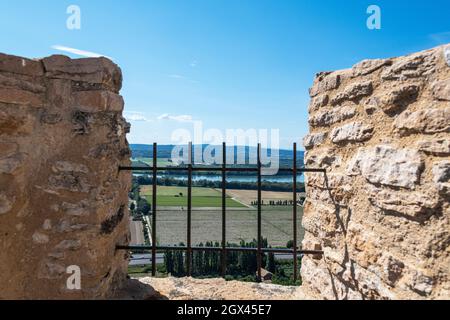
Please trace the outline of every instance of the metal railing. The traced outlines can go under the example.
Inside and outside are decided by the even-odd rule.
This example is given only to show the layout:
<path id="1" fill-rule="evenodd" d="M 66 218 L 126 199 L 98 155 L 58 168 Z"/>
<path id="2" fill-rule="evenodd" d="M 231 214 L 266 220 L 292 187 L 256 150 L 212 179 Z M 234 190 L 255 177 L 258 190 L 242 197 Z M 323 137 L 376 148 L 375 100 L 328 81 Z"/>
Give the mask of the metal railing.
<path id="1" fill-rule="evenodd" d="M 227 252 L 256 252 L 257 262 L 257 280 L 261 282 L 262 255 L 266 253 L 274 253 L 293 254 L 294 268 L 293 277 L 295 282 L 298 277 L 297 259 L 299 254 L 304 254 L 323 255 L 323 250 L 299 250 L 297 242 L 297 174 L 301 172 L 317 172 L 326 173 L 325 169 L 305 168 L 298 168 L 297 163 L 297 146 L 294 142 L 293 149 L 293 168 L 280 168 L 279 172 L 291 172 L 293 176 L 292 193 L 293 191 L 293 248 L 262 248 L 262 228 L 261 224 L 262 218 L 261 214 L 262 198 L 261 194 L 262 184 L 261 144 L 258 144 L 257 153 L 257 167 L 227 167 L 226 158 L 226 143 L 222 144 L 222 153 L 223 159 L 221 167 L 197 167 L 193 166 L 192 155 L 192 143 L 189 143 L 188 152 L 188 163 L 187 167 L 158 167 L 157 160 L 157 144 L 153 143 L 153 167 L 120 166 L 119 171 L 152 171 L 152 221 L 151 232 L 152 244 L 149 246 L 133 246 L 117 245 L 115 249 L 120 250 L 140 251 L 151 250 L 152 262 L 152 276 L 156 276 L 156 253 L 162 251 L 171 250 L 186 251 L 186 269 L 188 277 L 192 275 L 192 255 L 193 251 L 221 251 L 221 275 L 225 277 L 226 271 Z M 226 172 L 253 172 L 257 174 L 257 248 L 239 247 L 226 247 Z M 187 246 L 160 246 L 156 244 L 157 206 L 157 173 L 163 171 L 178 171 L 187 172 L 187 188 L 188 192 L 187 207 Z M 222 239 L 220 247 L 200 247 L 192 246 L 191 238 L 192 206 L 192 178 L 193 172 L 200 172 L 213 171 L 221 172 L 222 179 L 221 183 L 222 203 Z"/>

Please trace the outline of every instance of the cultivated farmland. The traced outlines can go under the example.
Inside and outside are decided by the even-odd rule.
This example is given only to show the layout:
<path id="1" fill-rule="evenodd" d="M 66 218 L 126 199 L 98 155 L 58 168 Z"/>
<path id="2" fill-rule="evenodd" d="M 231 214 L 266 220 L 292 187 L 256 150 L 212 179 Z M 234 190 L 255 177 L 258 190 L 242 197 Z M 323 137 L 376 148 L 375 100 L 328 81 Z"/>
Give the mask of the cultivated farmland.
<path id="1" fill-rule="evenodd" d="M 288 241 L 292 239 L 292 206 L 280 206 L 272 207 L 264 206 L 262 212 L 262 236 L 268 239 L 270 245 L 284 247 Z M 186 244 L 186 239 L 187 211 L 177 209 L 173 210 L 169 209 L 158 210 L 157 217 L 157 234 L 158 244 L 163 245 L 174 245 L 182 242 Z M 234 243 L 238 243 L 242 240 L 249 241 L 257 237 L 257 211 L 254 209 L 234 209 L 227 210 L 227 241 Z M 201 242 L 212 241 L 221 241 L 221 209 L 194 209 L 192 213 L 192 243 L 197 244 Z M 302 207 L 298 207 L 298 234 L 299 244 L 303 236 L 304 231 L 301 227 Z"/>
<path id="2" fill-rule="evenodd" d="M 158 207 L 187 207 L 187 187 L 167 186 L 157 186 L 157 203 Z M 192 206 L 198 208 L 219 208 L 222 204 L 222 199 L 221 192 L 212 188 L 192 187 Z M 151 204 L 152 198 L 152 186 L 141 186 L 141 196 L 145 197 Z M 239 202 L 227 196 L 226 201 L 227 207 L 234 208 L 245 208 L 246 206 Z"/>
<path id="3" fill-rule="evenodd" d="M 227 189 L 227 195 L 233 198 L 237 199 L 244 204 L 251 205 L 252 202 L 257 200 L 257 190 L 249 190 L 231 189 Z M 266 205 L 270 201 L 277 201 L 281 200 L 282 201 L 286 200 L 289 201 L 293 199 L 293 195 L 292 192 L 263 191 L 261 193 L 262 199 Z M 304 197 L 305 193 L 297 193 L 297 198 Z"/>

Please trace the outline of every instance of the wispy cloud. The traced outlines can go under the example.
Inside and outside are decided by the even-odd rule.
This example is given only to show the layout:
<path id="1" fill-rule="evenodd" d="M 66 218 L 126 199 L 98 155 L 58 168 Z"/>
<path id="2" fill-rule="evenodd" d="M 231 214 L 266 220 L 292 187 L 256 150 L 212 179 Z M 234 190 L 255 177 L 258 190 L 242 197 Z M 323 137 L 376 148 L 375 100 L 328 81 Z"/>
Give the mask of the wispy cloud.
<path id="1" fill-rule="evenodd" d="M 125 117 L 127 121 L 142 122 L 152 122 L 152 120 L 147 118 L 147 117 L 140 113 L 125 113 Z"/>
<path id="2" fill-rule="evenodd" d="M 191 60 L 190 66 L 193 68 L 195 68 L 198 64 L 197 60 L 193 60 L 192 62 Z"/>
<path id="3" fill-rule="evenodd" d="M 190 115 L 177 115 L 163 114 L 158 117 L 158 120 L 170 120 L 180 122 L 191 122 L 193 121 L 193 117 Z"/>
<path id="4" fill-rule="evenodd" d="M 150 118 L 148 117 L 143 113 L 135 111 L 127 111 L 129 112 L 125 112 L 124 116 L 127 121 L 138 122 L 153 122 L 157 120 L 160 121 L 170 121 L 183 122 L 188 123 L 193 122 L 193 117 L 190 115 L 179 115 L 163 114 L 155 118 Z"/>
<path id="5" fill-rule="evenodd" d="M 185 76 L 178 74 L 169 74 L 168 77 L 174 79 L 184 80 L 188 81 L 192 83 L 198 83 L 198 81 L 194 80 L 191 79 Z"/>
<path id="6" fill-rule="evenodd" d="M 439 44 L 443 44 L 450 43 L 450 31 L 445 31 L 447 32 L 443 32 L 431 34 L 428 36 L 437 43 Z"/>
<path id="7" fill-rule="evenodd" d="M 59 45 L 53 45 L 52 48 L 56 50 L 65 52 L 81 56 L 86 57 L 98 58 L 99 57 L 105 57 L 109 59 L 113 60 L 113 59 L 105 55 L 93 52 L 77 49 L 63 46 Z"/>

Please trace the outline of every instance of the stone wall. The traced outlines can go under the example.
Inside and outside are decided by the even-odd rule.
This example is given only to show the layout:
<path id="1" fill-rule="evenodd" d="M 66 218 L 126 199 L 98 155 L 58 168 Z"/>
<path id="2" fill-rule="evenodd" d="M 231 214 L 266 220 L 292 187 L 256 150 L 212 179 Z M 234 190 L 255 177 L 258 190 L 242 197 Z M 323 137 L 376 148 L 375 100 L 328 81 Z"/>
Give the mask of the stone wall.
<path id="1" fill-rule="evenodd" d="M 383 60 L 366 60 L 347 70 L 319 73 L 310 92 L 312 98 L 309 108 L 310 133 L 304 140 L 307 167 L 325 167 L 328 174 L 312 173 L 306 174 L 307 195 L 303 223 L 306 232 L 303 248 L 323 247 L 325 257 L 304 257 L 302 264 L 302 276 L 304 284 L 325 299 L 450 299 L 450 107 L 450 46 L 442 46 L 434 49 L 403 57 Z"/>
<path id="2" fill-rule="evenodd" d="M 0 54 L 0 298 L 60 298 L 64 299 L 81 298 L 88 299 L 109 297 L 120 287 L 126 278 L 127 261 L 123 251 L 115 251 L 115 244 L 128 244 L 128 200 L 127 191 L 130 185 L 130 174 L 117 172 L 119 164 L 128 165 L 130 153 L 125 135 L 130 127 L 122 117 L 123 99 L 119 94 L 122 78 L 120 69 L 106 58 L 73 60 L 64 56 L 53 56 L 39 60 L 33 60 Z M 69 276 L 66 272 L 71 264 L 81 268 L 81 290 L 67 290 L 66 281 Z"/>

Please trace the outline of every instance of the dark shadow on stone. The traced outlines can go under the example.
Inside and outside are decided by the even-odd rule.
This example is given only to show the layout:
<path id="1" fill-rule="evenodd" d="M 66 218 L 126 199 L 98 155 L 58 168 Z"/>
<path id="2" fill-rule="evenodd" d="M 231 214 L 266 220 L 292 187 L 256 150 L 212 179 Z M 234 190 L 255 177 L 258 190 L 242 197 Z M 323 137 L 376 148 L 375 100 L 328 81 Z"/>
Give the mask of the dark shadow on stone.
<path id="1" fill-rule="evenodd" d="M 123 288 L 116 292 L 116 294 L 111 298 L 114 300 L 169 300 L 167 296 L 162 295 L 151 286 L 140 281 L 136 279 L 127 279 L 127 280 Z"/>
<path id="2" fill-rule="evenodd" d="M 103 235 L 107 234 L 111 234 L 117 226 L 122 220 L 124 216 L 125 212 L 125 207 L 123 204 L 119 209 L 115 215 L 106 220 L 101 223 L 101 229 L 100 233 Z"/>
<path id="3" fill-rule="evenodd" d="M 324 174 L 325 188 L 328 193 L 330 198 L 332 201 L 335 208 L 335 215 L 344 235 L 347 235 L 347 228 L 351 218 L 352 213 L 351 209 L 347 206 L 342 205 L 338 203 L 334 197 L 331 190 L 332 190 L 328 183 L 328 177 L 326 171 Z M 341 209 L 342 208 L 346 208 L 348 209 L 347 216 L 344 222 L 340 215 Z"/>

